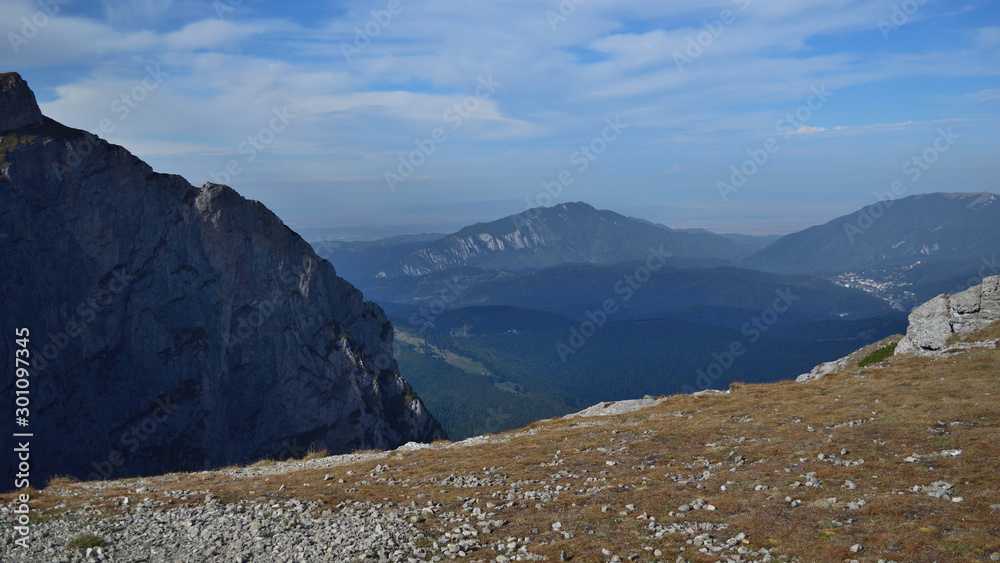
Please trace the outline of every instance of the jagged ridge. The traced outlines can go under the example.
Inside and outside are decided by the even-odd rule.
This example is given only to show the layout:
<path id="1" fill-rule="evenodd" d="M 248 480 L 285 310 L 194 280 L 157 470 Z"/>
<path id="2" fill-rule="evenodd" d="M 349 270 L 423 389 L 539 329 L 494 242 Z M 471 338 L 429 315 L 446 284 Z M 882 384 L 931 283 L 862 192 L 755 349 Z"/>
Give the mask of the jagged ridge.
<path id="1" fill-rule="evenodd" d="M 8 234 L 0 258 L 0 317 L 31 330 L 32 362 L 31 429 L 45 446 L 36 448 L 33 478 L 55 473 L 103 477 L 198 469 L 271 457 L 302 456 L 311 445 L 338 453 L 367 448 L 391 448 L 409 441 L 429 441 L 444 437 L 439 426 L 399 374 L 392 353 L 393 331 L 381 308 L 369 302 L 260 202 L 246 200 L 230 187 L 212 184 L 196 189 L 178 176 L 159 174 L 124 149 L 46 118 L 40 123 L 33 95 L 18 75 L 0 76 L 0 124 L 17 128 L 0 132 L 0 232 Z M 13 359 L 16 343 L 3 339 L 0 354 Z M 13 400 L 12 378 L 4 381 L 4 401 Z"/>

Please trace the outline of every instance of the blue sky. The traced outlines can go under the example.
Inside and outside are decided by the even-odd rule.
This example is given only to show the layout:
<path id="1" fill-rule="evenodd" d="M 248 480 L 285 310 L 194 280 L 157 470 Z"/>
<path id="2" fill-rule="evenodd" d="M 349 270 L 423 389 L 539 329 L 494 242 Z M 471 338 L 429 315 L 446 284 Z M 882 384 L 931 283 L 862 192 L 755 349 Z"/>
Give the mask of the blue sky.
<path id="1" fill-rule="evenodd" d="M 89 130 L 132 151 L 162 172 L 181 174 L 196 186 L 215 178 L 262 202 L 308 238 L 448 230 L 522 211 L 530 205 L 578 201 L 678 227 L 703 227 L 720 232 L 787 233 L 834 218 L 871 203 L 897 179 L 905 181 L 903 195 L 939 191 L 1000 191 L 1000 1 L 719 0 L 659 2 L 647 0 L 510 0 L 502 3 L 420 0 L 266 2 L 254 0 L 4 0 L 0 7 L 0 69 L 20 72 L 35 91 L 44 113 L 68 125 Z M 934 159 L 916 181 L 903 172 L 904 163 L 921 154 Z M 735 190 L 733 167 L 751 172 Z"/>

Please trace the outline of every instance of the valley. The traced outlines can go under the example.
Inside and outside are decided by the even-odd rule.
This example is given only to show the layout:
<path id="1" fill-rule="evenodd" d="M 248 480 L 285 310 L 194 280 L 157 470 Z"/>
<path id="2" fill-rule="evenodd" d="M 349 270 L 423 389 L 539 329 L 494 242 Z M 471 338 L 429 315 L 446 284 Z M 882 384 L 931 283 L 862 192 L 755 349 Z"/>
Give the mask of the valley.
<path id="1" fill-rule="evenodd" d="M 677 230 L 577 203 L 542 209 L 464 228 L 453 235 L 424 235 L 365 242 L 315 243 L 318 252 L 388 312 L 399 336 L 395 349 L 403 373 L 454 439 L 521 427 L 539 419 L 562 415 L 603 400 L 620 400 L 725 387 L 736 382 L 767 382 L 793 378 L 814 366 L 906 329 L 906 312 L 939 293 L 957 293 L 996 273 L 995 257 L 1000 251 L 991 194 L 933 194 L 908 198 L 891 207 L 856 245 L 835 235 L 854 215 L 783 237 L 719 235 L 700 229 Z M 770 267 L 790 252 L 800 256 L 828 255 L 819 271 L 809 261 L 787 262 L 790 266 Z M 931 256 L 925 250 L 958 239 L 971 250 Z M 864 263 L 871 265 L 863 270 L 848 269 Z M 990 259 L 974 256 L 979 251 L 989 253 Z"/>
<path id="2" fill-rule="evenodd" d="M 0 326 L 0 434 L 0 563 L 521 563 L 934 563 L 1000 561 L 1000 158 L 1000 11 L 995 0 L 944 2 L 880 0 L 589 2 L 583 0 L 302 2 L 153 0 L 2 0 L 0 63 Z"/>

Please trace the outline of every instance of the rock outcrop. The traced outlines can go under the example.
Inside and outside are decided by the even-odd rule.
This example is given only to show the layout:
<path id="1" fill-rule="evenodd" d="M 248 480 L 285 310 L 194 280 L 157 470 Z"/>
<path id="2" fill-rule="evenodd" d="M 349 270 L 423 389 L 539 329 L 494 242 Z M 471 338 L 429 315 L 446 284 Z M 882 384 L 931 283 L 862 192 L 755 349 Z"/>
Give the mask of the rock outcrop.
<path id="1" fill-rule="evenodd" d="M 953 335 L 970 333 L 983 329 L 1000 320 L 1000 276 L 984 278 L 982 284 L 952 296 L 940 295 L 914 309 L 909 316 L 909 322 L 906 335 L 898 342 L 894 354 L 944 355 L 972 348 L 997 348 L 997 341 L 950 343 Z M 878 349 L 889 344 L 899 337 L 891 337 L 861 349 L 841 359 L 816 366 L 808 373 L 802 374 L 796 378 L 796 382 L 807 382 L 821 379 L 828 375 L 844 371 L 857 365 L 859 360 Z"/>
<path id="2" fill-rule="evenodd" d="M 43 124 L 43 118 L 33 93 L 22 78 L 16 73 L 5 73 L 0 75 L 0 109 L 0 132 L 19 129 L 31 125 L 39 125 Z"/>
<path id="3" fill-rule="evenodd" d="M 392 352 L 394 330 L 381 309 L 368 301 L 260 202 L 246 200 L 230 187 L 212 184 L 197 189 L 178 176 L 159 174 L 123 148 L 41 117 L 32 93 L 18 75 L 0 75 L 0 234 L 0 315 L 7 333 L 0 343 L 0 354 L 12 367 L 18 345 L 13 337 L 15 328 L 30 329 L 30 425 L 14 429 L 13 415 L 3 422 L 3 432 L 32 432 L 32 485 L 42 486 L 45 476 L 55 473 L 104 478 L 208 468 L 266 458 L 300 457 L 311 447 L 338 453 L 443 439 L 441 428 L 399 374 Z M 0 383 L 4 413 L 13 413 L 14 376 Z M 1 473 L 13 469 L 14 456 L 6 456 Z"/>
<path id="4" fill-rule="evenodd" d="M 974 332 L 1000 320 L 1000 275 L 984 279 L 982 284 L 954 295 L 940 295 L 913 310 L 909 317 L 909 325 L 906 336 L 897 347 L 896 354 L 933 354 L 945 349 L 952 335 Z"/>
<path id="5" fill-rule="evenodd" d="M 856 368 L 860 360 L 872 353 L 899 340 L 899 335 L 895 335 L 886 338 L 857 350 L 846 356 L 833 361 L 824 363 L 814 367 L 810 372 L 799 375 L 794 381 L 802 383 L 819 380 L 829 375 L 845 371 L 849 369 Z"/>

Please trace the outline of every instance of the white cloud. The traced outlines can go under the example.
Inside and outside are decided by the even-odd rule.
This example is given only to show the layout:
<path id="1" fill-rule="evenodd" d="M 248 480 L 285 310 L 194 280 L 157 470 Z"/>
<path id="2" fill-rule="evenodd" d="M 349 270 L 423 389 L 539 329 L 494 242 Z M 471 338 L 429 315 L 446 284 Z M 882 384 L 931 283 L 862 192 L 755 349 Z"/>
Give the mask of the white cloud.
<path id="1" fill-rule="evenodd" d="M 807 126 L 803 125 L 794 131 L 788 134 L 793 135 L 806 135 L 823 132 L 828 129 L 821 127 L 817 127 Z"/>
<path id="2" fill-rule="evenodd" d="M 178 31 L 166 34 L 163 39 L 168 48 L 179 51 L 192 51 L 196 50 L 218 48 L 235 44 L 261 32 L 265 31 L 265 27 L 258 25 L 243 25 L 216 19 L 206 19 L 189 24 Z"/>
<path id="3" fill-rule="evenodd" d="M 553 32 L 544 15 L 556 2 L 535 0 L 472 4 L 458 0 L 410 2 L 348 63 L 340 49 L 386 5 L 385 0 L 366 0 L 343 7 L 323 2 L 321 8 L 246 2 L 224 19 L 215 18 L 211 3 L 191 0 L 115 0 L 100 17 L 60 14 L 17 55 L 0 44 L 0 65 L 48 78 L 43 111 L 74 126 L 93 130 L 103 116 L 115 121 L 113 140 L 148 155 L 199 155 L 184 173 L 189 177 L 201 176 L 267 122 L 274 108 L 291 107 L 299 116 L 263 157 L 289 163 L 289 176 L 377 179 L 401 152 L 439 126 L 449 131 L 449 143 L 420 174 L 454 190 L 459 175 L 488 174 L 507 187 L 537 184 L 534 176 L 560 169 L 574 148 L 594 137 L 607 116 L 620 114 L 633 126 L 595 169 L 610 169 L 616 157 L 626 162 L 625 172 L 659 177 L 681 171 L 677 164 L 664 171 L 665 162 L 685 162 L 682 177 L 695 176 L 720 146 L 741 153 L 748 139 L 773 134 L 775 119 L 807 101 L 811 87 L 823 84 L 836 93 L 908 79 L 981 79 L 997 76 L 997 27 L 966 27 L 962 33 L 931 35 L 917 47 L 903 41 L 883 42 L 875 22 L 891 13 L 894 0 L 778 0 L 751 3 L 744 12 L 734 0 L 653 3 L 646 0 L 584 3 Z M 919 91 L 888 90 L 911 115 L 880 116 L 874 108 L 888 100 L 837 95 L 797 135 L 820 134 L 825 143 L 843 136 L 893 131 L 936 120 L 940 103 L 930 104 Z M 474 92 L 479 77 L 491 73 L 502 85 L 453 133 L 442 113 Z M 673 56 L 726 8 L 733 9 L 736 19 L 679 73 Z M 140 84 L 147 65 L 159 63 L 170 76 L 122 121 L 110 104 Z M 0 32 L 10 29 L 36 6 L 27 0 L 0 0 Z M 981 81 L 963 91 L 979 90 L 951 103 L 996 108 L 997 91 Z M 931 3 L 921 9 L 922 25 L 933 25 L 936 8 Z M 866 121 L 897 121 L 901 123 L 865 125 Z"/>

